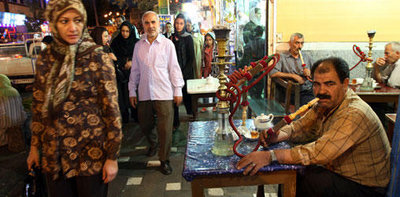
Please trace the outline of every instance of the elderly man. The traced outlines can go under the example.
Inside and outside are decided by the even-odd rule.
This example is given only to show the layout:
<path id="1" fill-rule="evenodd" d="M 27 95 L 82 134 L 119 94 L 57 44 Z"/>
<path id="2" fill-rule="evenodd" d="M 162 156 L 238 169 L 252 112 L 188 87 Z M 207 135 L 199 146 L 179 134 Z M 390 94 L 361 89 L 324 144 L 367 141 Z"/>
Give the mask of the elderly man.
<path id="1" fill-rule="evenodd" d="M 385 48 L 384 57 L 378 58 L 374 64 L 374 77 L 378 83 L 384 83 L 392 87 L 400 87 L 400 60 L 399 62 L 400 56 L 400 43 L 398 42 L 391 42 L 387 44 L 386 44 Z"/>
<path id="2" fill-rule="evenodd" d="M 152 157 L 156 153 L 159 141 L 160 146 L 160 150 L 158 155 L 161 162 L 161 172 L 166 175 L 171 174 L 172 169 L 169 163 L 169 158 L 172 139 L 172 134 L 173 114 L 174 113 L 173 104 L 179 105 L 182 101 L 182 88 L 184 84 L 183 78 L 172 41 L 159 34 L 159 20 L 158 16 L 155 12 L 149 11 L 142 15 L 142 21 L 145 33 L 141 40 L 136 43 L 133 55 L 131 73 L 128 86 L 129 86 L 130 102 L 133 107 L 138 107 L 139 123 L 151 146 L 147 155 Z M 157 116 L 157 133 L 152 130 L 155 124 L 154 114 Z M 137 86 L 138 90 L 139 100 L 136 94 Z M 158 143 L 157 140 L 157 135 L 158 133 Z"/>
<path id="3" fill-rule="evenodd" d="M 289 149 L 281 149 L 254 152 L 241 159 L 237 165 L 238 169 L 245 168 L 244 174 L 255 174 L 260 168 L 273 162 L 288 164 L 299 164 L 306 165 L 304 173 L 298 173 L 296 196 L 384 196 L 390 177 L 390 146 L 383 126 L 374 112 L 360 97 L 348 88 L 349 80 L 349 68 L 347 63 L 339 58 L 329 58 L 318 61 L 314 64 L 311 71 L 313 76 L 313 92 L 320 100 L 301 118 L 282 128 L 269 138 L 265 135 L 266 131 L 261 132 L 260 141 L 265 146 L 270 143 L 288 140 L 302 144 Z"/>
<path id="4" fill-rule="evenodd" d="M 295 33 L 290 36 L 289 47 L 290 45 L 289 51 L 282 53 L 280 57 L 280 61 L 277 64 L 273 70 L 271 70 L 270 75 L 272 78 L 276 77 L 281 78 L 285 78 L 297 82 L 301 84 L 300 97 L 300 104 L 303 105 L 314 98 L 312 91 L 312 83 L 306 78 L 310 76 L 310 69 L 313 62 L 311 58 L 307 54 L 303 54 L 303 58 L 305 66 L 304 69 L 300 56 L 300 51 L 304 44 L 304 36 L 300 33 Z M 284 95 L 284 92 L 280 92 L 280 95 Z"/>

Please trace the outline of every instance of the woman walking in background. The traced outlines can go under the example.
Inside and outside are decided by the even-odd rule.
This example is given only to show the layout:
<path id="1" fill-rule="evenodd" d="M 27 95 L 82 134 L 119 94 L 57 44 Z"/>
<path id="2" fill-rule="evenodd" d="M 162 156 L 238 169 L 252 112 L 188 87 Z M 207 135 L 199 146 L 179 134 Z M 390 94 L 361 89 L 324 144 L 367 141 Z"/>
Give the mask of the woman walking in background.
<path id="1" fill-rule="evenodd" d="M 183 92 L 183 102 L 185 106 L 186 111 L 188 115 L 193 115 L 192 107 L 191 102 L 191 96 L 187 92 L 187 79 L 194 79 L 193 63 L 194 61 L 194 51 L 193 40 L 190 34 L 186 32 L 185 28 L 186 22 L 185 18 L 183 14 L 178 14 L 176 18 L 174 23 L 175 33 L 171 37 L 172 42 L 174 43 L 177 54 L 178 61 L 184 78 L 185 84 L 182 90 Z M 179 108 L 175 105 L 174 116 L 174 128 L 178 128 L 180 124 L 179 117 Z"/>
<path id="2" fill-rule="evenodd" d="M 119 92 L 119 102 L 123 123 L 129 123 L 129 108 L 131 112 L 131 116 L 135 122 L 138 122 L 137 110 L 130 105 L 129 101 L 128 80 L 129 82 L 130 69 L 132 65 L 132 58 L 135 45 L 138 40 L 138 36 L 136 35 L 135 28 L 130 22 L 126 21 L 121 24 L 120 28 L 120 32 L 115 39 L 111 42 L 111 48 L 117 58 L 116 65 L 117 71 L 117 78 L 118 82 L 117 84 Z"/>
<path id="3" fill-rule="evenodd" d="M 32 135 L 31 148 L 27 161 L 28 169 L 32 169 L 33 166 L 40 167 L 46 176 L 49 197 L 67 197 L 74 196 L 97 197 L 107 196 L 108 183 L 116 177 L 118 170 L 117 158 L 119 153 L 122 136 L 121 125 L 121 118 L 118 105 L 114 68 L 110 59 L 88 34 L 86 24 L 87 19 L 85 7 L 80 0 L 50 0 L 47 6 L 45 14 L 48 21 L 54 40 L 39 56 L 37 60 L 35 81 L 33 88 L 32 117 Z M 41 151 L 41 163 L 39 156 Z"/>
<path id="4" fill-rule="evenodd" d="M 117 59 L 115 55 L 112 51 L 109 42 L 109 34 L 108 30 L 104 27 L 95 27 L 95 29 L 90 34 L 96 44 L 99 45 L 103 46 L 103 52 L 104 52 L 109 55 L 109 56 L 114 62 L 118 60 Z"/>

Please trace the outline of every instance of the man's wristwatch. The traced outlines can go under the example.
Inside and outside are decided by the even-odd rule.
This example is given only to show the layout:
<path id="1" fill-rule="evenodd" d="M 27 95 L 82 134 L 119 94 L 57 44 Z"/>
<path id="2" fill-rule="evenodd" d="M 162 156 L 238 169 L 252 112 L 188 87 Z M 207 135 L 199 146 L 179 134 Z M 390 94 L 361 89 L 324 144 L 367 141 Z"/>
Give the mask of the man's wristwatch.
<path id="1" fill-rule="evenodd" d="M 278 161 L 276 156 L 274 150 L 269 150 L 271 159 L 271 164 L 273 162 L 277 162 Z"/>

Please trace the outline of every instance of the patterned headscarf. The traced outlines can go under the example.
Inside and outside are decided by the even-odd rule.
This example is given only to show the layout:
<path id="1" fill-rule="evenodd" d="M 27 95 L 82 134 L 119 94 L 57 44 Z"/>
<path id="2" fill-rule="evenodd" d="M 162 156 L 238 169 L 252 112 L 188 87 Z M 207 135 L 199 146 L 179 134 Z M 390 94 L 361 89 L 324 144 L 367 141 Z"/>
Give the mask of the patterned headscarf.
<path id="1" fill-rule="evenodd" d="M 86 27 L 87 15 L 84 6 L 80 0 L 50 0 L 45 12 L 46 19 L 49 21 L 49 26 L 51 30 L 54 40 L 49 46 L 49 50 L 53 50 L 56 52 L 65 56 L 62 62 L 56 60 L 53 65 L 46 81 L 45 99 L 43 107 L 43 115 L 46 117 L 51 117 L 51 113 L 57 110 L 64 101 L 65 101 L 69 94 L 71 89 L 71 85 L 74 78 L 75 64 L 77 54 L 85 53 L 89 50 L 93 50 L 93 47 L 96 46 L 89 34 Z M 56 27 L 57 21 L 61 15 L 70 9 L 74 9 L 82 16 L 84 25 L 81 39 L 79 40 L 77 44 L 71 45 L 62 39 Z"/>
<path id="2" fill-rule="evenodd" d="M 3 74 L 0 74 L 0 97 L 10 97 L 19 96 L 19 94 L 17 90 L 11 86 L 11 82 L 7 76 Z"/>

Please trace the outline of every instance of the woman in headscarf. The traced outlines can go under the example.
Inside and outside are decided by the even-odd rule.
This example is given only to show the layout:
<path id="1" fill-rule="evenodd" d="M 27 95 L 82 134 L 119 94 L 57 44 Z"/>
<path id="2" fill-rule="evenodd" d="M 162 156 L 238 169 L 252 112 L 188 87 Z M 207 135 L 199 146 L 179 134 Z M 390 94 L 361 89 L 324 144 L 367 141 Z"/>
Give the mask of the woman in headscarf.
<path id="1" fill-rule="evenodd" d="M 186 31 L 192 36 L 194 49 L 194 60 L 193 62 L 194 76 L 197 80 L 198 79 L 202 78 L 201 73 L 202 51 L 204 42 L 204 38 L 199 31 L 200 31 L 197 24 L 192 24 L 191 20 L 189 19 L 187 19 L 186 24 Z"/>
<path id="2" fill-rule="evenodd" d="M 247 44 L 256 37 L 255 34 L 255 28 L 260 25 L 261 25 L 261 18 L 262 16 L 261 9 L 256 7 L 251 9 L 249 16 L 250 21 L 244 26 L 243 33 L 243 39 L 245 44 Z"/>
<path id="3" fill-rule="evenodd" d="M 112 51 L 109 44 L 109 34 L 108 30 L 104 27 L 95 27 L 95 28 L 90 34 L 94 41 L 97 45 L 103 46 L 103 51 L 109 55 L 109 56 L 113 61 L 117 61 L 117 59 L 116 57 Z"/>
<path id="4" fill-rule="evenodd" d="M 119 103 L 123 122 L 128 124 L 129 120 L 129 108 L 131 111 L 131 116 L 136 123 L 138 121 L 137 114 L 137 110 L 130 105 L 129 101 L 128 80 L 129 82 L 130 69 L 132 65 L 132 58 L 135 45 L 138 40 L 138 36 L 136 34 L 135 28 L 130 22 L 126 21 L 121 24 L 120 28 L 120 32 L 115 39 L 111 42 L 111 48 L 116 56 L 117 58 L 116 64 L 117 72 L 123 73 L 123 76 L 117 75 L 118 84 L 117 84 L 119 92 Z"/>
<path id="5" fill-rule="evenodd" d="M 119 154 L 122 135 L 121 126 L 121 119 L 118 104 L 114 68 L 109 56 L 103 52 L 103 48 L 97 45 L 88 34 L 86 25 L 87 17 L 85 8 L 80 0 L 50 0 L 47 6 L 45 14 L 48 21 L 54 40 L 39 56 L 37 60 L 35 81 L 33 88 L 32 117 L 32 132 L 31 149 L 27 161 L 28 169 L 32 169 L 33 165 L 40 167 L 46 176 L 48 189 L 50 197 L 55 196 L 59 197 L 68 196 L 107 196 L 108 183 L 114 179 L 118 171 L 117 158 Z M 39 151 L 41 151 L 41 163 L 39 157 Z"/>
<path id="6" fill-rule="evenodd" d="M 0 74 L 0 146 L 8 145 L 8 149 L 13 152 L 19 152 L 25 150 L 25 145 L 23 135 L 21 128 L 26 118 L 26 114 L 23 108 L 21 97 L 19 93 L 16 89 L 12 87 L 9 79 L 5 74 Z"/>
<path id="7" fill-rule="evenodd" d="M 174 43 L 177 54 L 177 58 L 182 72 L 185 83 L 184 87 L 182 88 L 183 96 L 183 102 L 185 106 L 186 111 L 188 115 L 193 115 L 191 100 L 191 96 L 187 92 L 187 87 L 186 89 L 188 79 L 194 79 L 193 60 L 194 62 L 194 47 L 193 40 L 190 34 L 186 32 L 186 20 L 183 14 L 178 14 L 174 22 L 174 29 L 175 29 L 174 33 L 171 37 L 172 42 Z M 178 128 L 180 124 L 179 117 L 179 111 L 178 106 L 174 105 L 175 110 L 174 113 L 174 128 Z"/>
<path id="8" fill-rule="evenodd" d="M 203 78 L 207 78 L 211 75 L 213 77 L 217 77 L 218 73 L 218 66 L 214 65 L 211 63 L 216 61 L 217 47 L 215 38 L 215 34 L 213 32 L 209 32 L 203 37 L 205 37 L 204 42 L 204 46 L 202 50 L 201 67 L 201 74 Z M 209 103 L 210 98 L 204 98 L 203 101 L 205 103 Z M 206 108 L 204 107 L 203 107 L 200 112 L 206 112 Z M 214 106 L 212 111 L 216 111 L 216 107 Z"/>

